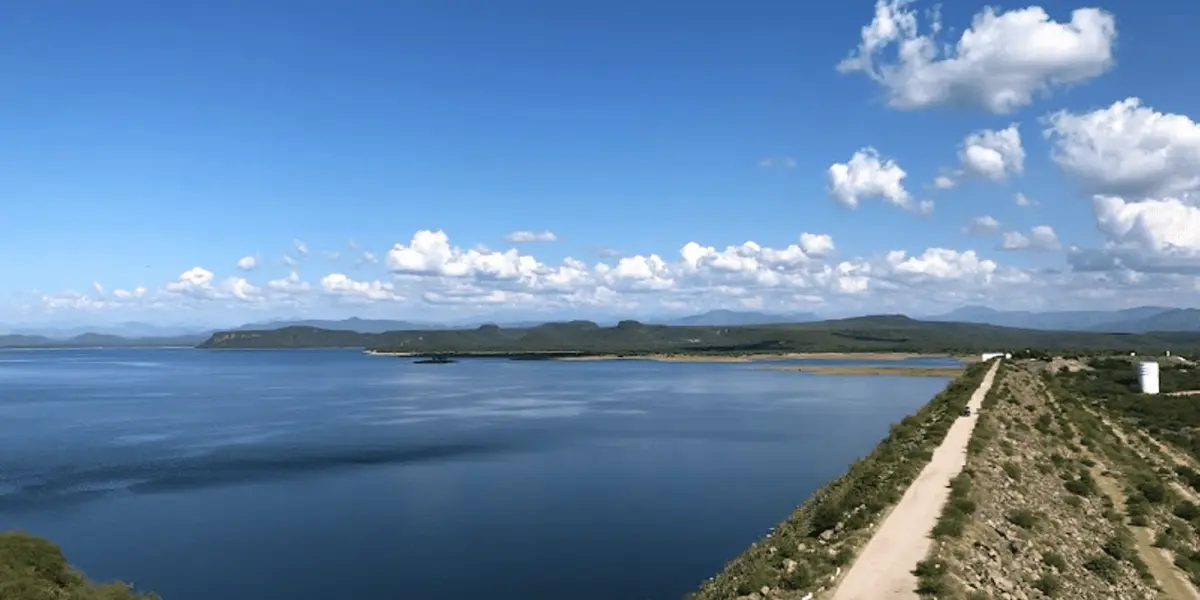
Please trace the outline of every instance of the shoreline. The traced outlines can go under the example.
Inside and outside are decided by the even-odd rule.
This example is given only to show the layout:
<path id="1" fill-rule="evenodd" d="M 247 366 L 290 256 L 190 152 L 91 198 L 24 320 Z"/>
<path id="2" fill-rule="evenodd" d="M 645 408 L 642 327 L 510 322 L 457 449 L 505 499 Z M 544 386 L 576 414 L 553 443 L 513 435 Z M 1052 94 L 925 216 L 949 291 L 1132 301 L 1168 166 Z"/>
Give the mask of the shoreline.
<path id="1" fill-rule="evenodd" d="M 582 352 L 556 351 L 542 351 L 518 352 L 508 351 L 486 352 L 416 352 L 367 349 L 362 353 L 373 356 L 411 357 L 431 355 L 443 355 L 456 358 L 463 357 L 534 357 L 560 361 L 648 360 L 661 362 L 740 363 L 779 360 L 810 359 L 836 359 L 901 361 L 914 358 L 959 358 L 946 354 L 930 354 L 899 352 L 805 352 L 730 354 L 649 353 L 645 354 L 591 354 Z"/>
<path id="2" fill-rule="evenodd" d="M 958 367 L 890 366 L 854 365 L 805 365 L 803 366 L 784 366 L 760 367 L 764 370 L 785 371 L 827 375 L 867 375 L 943 377 L 952 378 L 957 377 L 965 371 L 965 366 Z"/>

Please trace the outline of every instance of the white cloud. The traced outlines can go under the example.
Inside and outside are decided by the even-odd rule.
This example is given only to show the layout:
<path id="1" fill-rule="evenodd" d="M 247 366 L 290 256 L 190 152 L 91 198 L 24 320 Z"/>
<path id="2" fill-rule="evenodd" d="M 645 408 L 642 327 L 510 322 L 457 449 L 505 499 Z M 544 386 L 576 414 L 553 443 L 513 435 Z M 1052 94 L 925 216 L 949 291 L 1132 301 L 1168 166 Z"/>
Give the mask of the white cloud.
<path id="1" fill-rule="evenodd" d="M 303 241 L 298 239 L 293 239 L 293 245 L 297 253 L 302 256 L 308 256 L 308 248 L 307 244 Z"/>
<path id="2" fill-rule="evenodd" d="M 825 256 L 830 254 L 836 249 L 832 237 L 827 234 L 814 234 L 806 232 L 801 234 L 800 239 L 800 246 L 803 252 L 807 255 L 817 257 Z"/>
<path id="3" fill-rule="evenodd" d="M 951 189 L 957 186 L 957 182 L 952 177 L 944 175 L 940 175 L 934 178 L 933 184 L 935 188 L 944 190 L 947 189 Z"/>
<path id="4" fill-rule="evenodd" d="M 1103 249 L 1087 249 L 1073 248 L 1068 258 L 1076 270 L 1093 271 L 1127 269 L 1150 273 L 1200 273 L 1200 208 L 1175 198 L 1150 199 L 1130 203 L 1119 197 L 1099 195 L 1093 198 L 1093 210 L 1097 227 L 1107 240 Z"/>
<path id="5" fill-rule="evenodd" d="M 1038 5 L 997 13 L 990 6 L 982 9 L 953 45 L 935 40 L 942 26 L 935 12 L 927 34 L 921 34 L 916 12 L 908 7 L 910 0 L 876 0 L 874 20 L 862 28 L 860 45 L 836 67 L 842 73 L 863 72 L 884 89 L 890 106 L 902 109 L 918 109 L 938 105 L 973 106 L 994 113 L 1007 113 L 1033 102 L 1036 94 L 1048 94 L 1052 88 L 1093 79 L 1111 68 L 1117 32 L 1113 15 L 1095 7 L 1072 10 L 1070 22 L 1056 22 Z M 879 57 L 882 50 L 894 45 L 898 50 L 894 62 Z"/>
<path id="6" fill-rule="evenodd" d="M 341 253 L 336 251 L 324 251 L 323 256 L 327 261 L 331 262 L 335 262 L 339 260 L 341 256 Z"/>
<path id="7" fill-rule="evenodd" d="M 835 163 L 829 167 L 827 174 L 828 190 L 831 196 L 845 206 L 856 209 L 862 199 L 880 198 L 896 206 L 912 211 L 926 214 L 932 211 L 933 205 L 931 201 L 915 202 L 902 184 L 907 173 L 892 159 L 882 159 L 874 148 L 868 147 L 855 152 L 847 163 Z"/>
<path id="8" fill-rule="evenodd" d="M 781 157 L 779 158 L 768 158 L 762 159 L 759 163 L 759 167 L 766 169 L 793 170 L 796 167 L 797 163 L 795 159 L 790 157 Z"/>
<path id="9" fill-rule="evenodd" d="M 540 231 L 532 231 L 522 230 L 512 232 L 506 235 L 505 239 L 510 242 L 515 243 L 548 242 L 552 242 L 557 241 L 557 236 L 552 232 L 546 230 Z"/>
<path id="10" fill-rule="evenodd" d="M 1200 187 L 1200 125 L 1185 115 L 1158 112 L 1141 104 L 1139 98 L 1128 98 L 1105 108 L 1081 114 L 1061 110 L 1046 117 L 1047 127 L 1045 134 L 1052 142 L 1052 157 L 1062 170 L 1078 180 L 1089 190 L 1097 193 L 1132 197 L 1171 196 L 1197 191 Z"/>
<path id="11" fill-rule="evenodd" d="M 1023 193 L 1017 192 L 1014 197 L 1014 201 L 1016 205 L 1024 207 L 1029 207 L 1036 206 L 1037 202 L 1033 200 L 1028 197 Z"/>
<path id="12" fill-rule="evenodd" d="M 268 281 L 267 286 L 272 290 L 283 293 L 288 294 L 300 293 L 309 291 L 311 287 L 309 283 L 301 279 L 296 271 L 291 271 L 287 277 Z"/>
<path id="13" fill-rule="evenodd" d="M 987 215 L 974 218 L 967 226 L 963 228 L 963 232 L 972 235 L 981 235 L 994 233 L 999 230 L 1000 224 L 996 219 Z"/>
<path id="14" fill-rule="evenodd" d="M 198 266 L 185 271 L 174 281 L 168 283 L 163 287 L 166 293 L 198 299 L 220 300 L 225 299 L 235 299 L 245 301 L 254 301 L 259 298 L 260 290 L 244 278 L 236 277 L 231 277 L 219 282 L 215 282 L 214 273 Z"/>
<path id="15" fill-rule="evenodd" d="M 125 300 L 144 297 L 147 292 L 147 288 L 141 286 L 137 286 L 132 291 L 123 289 L 113 289 L 113 296 L 119 299 Z"/>
<path id="16" fill-rule="evenodd" d="M 356 281 L 341 273 L 332 273 L 321 279 L 321 286 L 327 292 L 336 295 L 370 301 L 379 300 L 403 300 L 403 297 L 397 294 L 393 284 L 379 281 Z"/>
<path id="17" fill-rule="evenodd" d="M 259 283 L 236 277 L 224 278 L 197 266 L 157 290 L 113 290 L 107 295 L 68 293 L 38 295 L 46 311 L 115 311 L 137 316 L 150 309 L 203 311 L 230 316 L 240 306 L 256 314 L 323 313 L 348 315 L 423 314 L 434 320 L 449 315 L 493 315 L 510 310 L 532 318 L 551 310 L 557 315 L 634 317 L 724 308 L 774 311 L 814 310 L 828 314 L 928 311 L 977 302 L 994 306 L 1046 308 L 1047 299 L 1084 306 L 1131 301 L 1174 288 L 1179 293 L 1195 293 L 1200 269 L 1200 210 L 1180 201 L 1126 202 L 1119 199 L 1096 200 L 1095 208 L 1108 244 L 1098 250 L 1072 249 L 1067 255 L 1073 271 L 1031 270 L 1007 266 L 970 250 L 938 247 L 852 257 L 842 256 L 831 235 L 805 232 L 793 243 L 770 246 L 751 241 L 724 247 L 688 241 L 676 253 L 631 255 L 593 263 L 570 258 L 552 264 L 518 251 L 466 250 L 453 244 L 443 231 L 420 231 L 388 252 L 389 277 L 356 279 L 343 272 L 331 272 L 307 281 L 294 271 L 282 278 Z M 1012 232 L 1000 243 L 1013 249 L 1034 250 L 1055 248 L 1059 241 L 1051 228 L 1041 226 L 1025 232 Z M 976 223 L 990 232 L 999 232 L 999 224 L 982 216 Z"/>
<path id="18" fill-rule="evenodd" d="M 1061 249 L 1061 245 L 1053 228 L 1047 225 L 1040 225 L 1032 228 L 1028 235 L 1015 231 L 1004 232 L 999 248 L 1006 250 L 1028 250 L 1053 251 Z"/>
<path id="19" fill-rule="evenodd" d="M 1018 126 L 1014 124 L 1002 130 L 981 130 L 968 135 L 964 141 L 959 153 L 959 157 L 966 175 L 995 180 L 1002 180 L 1009 176 L 1023 174 L 1025 154 L 1022 145 Z"/>
<path id="20" fill-rule="evenodd" d="M 92 285 L 97 294 L 103 295 L 105 291 L 104 286 L 98 282 L 93 281 Z"/>
<path id="21" fill-rule="evenodd" d="M 298 264 L 296 259 L 289 255 L 284 254 L 282 260 L 285 266 L 289 267 L 294 267 Z"/>
<path id="22" fill-rule="evenodd" d="M 238 260 L 236 264 L 236 267 L 244 271 L 249 271 L 254 269 L 257 267 L 258 261 L 257 257 L 252 255 L 247 255 Z"/>

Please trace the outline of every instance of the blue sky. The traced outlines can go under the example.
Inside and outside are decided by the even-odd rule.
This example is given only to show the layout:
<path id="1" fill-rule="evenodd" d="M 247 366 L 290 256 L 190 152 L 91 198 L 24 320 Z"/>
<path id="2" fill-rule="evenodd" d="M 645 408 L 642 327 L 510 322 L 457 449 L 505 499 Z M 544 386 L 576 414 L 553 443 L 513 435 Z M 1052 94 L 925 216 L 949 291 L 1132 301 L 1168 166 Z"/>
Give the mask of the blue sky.
<path id="1" fill-rule="evenodd" d="M 1198 49 L 1190 25 L 1200 10 L 1183 2 L 1164 12 L 1122 1 L 1096 6 L 1046 1 L 1042 23 L 1026 4 L 995 4 L 993 23 L 975 22 L 984 4 L 949 2 L 935 19 L 933 3 L 879 4 L 885 15 L 920 24 L 906 36 L 941 52 L 926 63 L 904 63 L 893 44 L 871 54 L 869 73 L 836 68 L 859 47 L 877 11 L 874 2 L 847 2 L 834 11 L 793 2 L 503 2 L 113 2 L 99 3 L 21 2 L 1 22 L 0 161 L 0 323 L 120 320 L 226 322 L 286 315 L 432 317 L 472 314 L 662 314 L 721 308 L 824 312 L 936 311 L 967 303 L 1044 308 L 1118 307 L 1138 303 L 1193 305 L 1200 227 L 1188 174 L 1200 172 L 1197 84 L 1188 58 Z M 828 171 L 867 147 L 899 165 L 911 211 L 878 197 L 868 170 L 858 169 L 857 209 L 839 200 Z M 1023 159 L 988 172 L 959 158 L 969 134 L 1017 125 Z M 444 232 L 448 246 L 428 235 L 418 262 L 400 260 L 418 231 Z M 520 231 L 553 232 L 554 242 L 513 243 L 505 236 Z M 715 250 L 689 263 L 680 252 L 689 241 Z M 1006 231 L 1025 234 L 1025 248 L 1003 249 Z M 994 230 L 963 232 L 984 215 L 1000 223 Z M 950 190 L 932 184 L 940 174 L 962 181 Z M 1099 204 L 1093 194 L 1119 196 L 1123 204 Z M 1116 111 L 1113 104 L 1131 96 L 1142 104 Z M 255 257 L 254 270 L 236 268 L 245 256 Z M 1018 192 L 1037 204 L 1018 206 Z"/>

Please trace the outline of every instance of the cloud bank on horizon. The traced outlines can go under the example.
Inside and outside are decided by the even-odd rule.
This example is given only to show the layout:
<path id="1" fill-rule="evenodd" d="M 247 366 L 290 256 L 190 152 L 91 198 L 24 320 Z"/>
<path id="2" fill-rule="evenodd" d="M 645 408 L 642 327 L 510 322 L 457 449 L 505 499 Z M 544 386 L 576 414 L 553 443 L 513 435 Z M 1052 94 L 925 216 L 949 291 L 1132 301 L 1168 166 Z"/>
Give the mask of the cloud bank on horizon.
<path id="1" fill-rule="evenodd" d="M 1038 5 L 1008 10 L 981 7 L 966 24 L 943 23 L 943 14 L 909 0 L 877 0 L 873 14 L 856 8 L 864 22 L 857 40 L 845 39 L 843 59 L 826 66 L 831 77 L 864 84 L 866 108 L 896 122 L 940 114 L 955 144 L 904 146 L 888 135 L 847 139 L 843 150 L 818 149 L 819 154 L 766 150 L 746 162 L 759 177 L 803 178 L 824 188 L 822 202 L 837 210 L 835 220 L 807 222 L 781 243 L 712 243 L 698 237 L 655 252 L 620 252 L 608 246 L 570 247 L 572 236 L 559 230 L 553 217 L 522 215 L 526 225 L 547 224 L 549 228 L 519 229 L 498 224 L 492 234 L 510 247 L 493 250 L 479 240 L 451 238 L 455 231 L 435 225 L 409 228 L 386 251 L 355 242 L 311 245 L 299 237 L 266 253 L 251 239 L 221 241 L 235 248 L 226 264 L 186 264 L 174 279 L 116 287 L 99 276 L 64 283 L 62 291 L 19 290 L 7 313 L 16 319 L 240 314 L 371 314 L 405 318 L 468 313 L 656 314 L 721 308 L 770 311 L 865 312 L 932 312 L 965 304 L 1037 309 L 1191 304 L 1200 287 L 1200 127 L 1186 115 L 1157 110 L 1134 89 L 1095 104 L 1080 103 L 1071 95 L 1113 75 L 1119 61 L 1119 12 L 1083 6 L 1056 20 Z M 939 242 L 917 248 L 888 248 L 890 231 L 935 231 Z M 636 209 L 627 207 L 621 218 L 588 226 L 608 231 L 610 245 L 623 246 L 621 219 L 636 219 Z M 1004 205 L 972 201 L 982 189 L 1004 194 Z M 904 168 L 927 157 L 938 163 Z M 863 239 L 851 233 L 862 223 Z"/>

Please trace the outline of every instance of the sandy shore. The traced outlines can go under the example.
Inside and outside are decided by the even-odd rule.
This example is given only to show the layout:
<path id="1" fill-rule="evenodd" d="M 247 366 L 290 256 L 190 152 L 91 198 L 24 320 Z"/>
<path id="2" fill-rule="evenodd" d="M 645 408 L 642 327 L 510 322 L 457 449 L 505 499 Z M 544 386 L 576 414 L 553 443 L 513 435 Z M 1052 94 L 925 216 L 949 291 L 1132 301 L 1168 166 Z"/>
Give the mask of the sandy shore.
<path id="1" fill-rule="evenodd" d="M 830 353 L 775 353 L 732 355 L 653 354 L 620 356 L 616 355 L 595 355 L 559 358 L 559 360 L 591 361 L 598 360 L 652 360 L 668 362 L 745 362 L 798 359 L 896 360 L 897 361 L 925 356 L 945 356 L 943 355 L 926 355 L 911 353 L 854 353 L 832 352 Z"/>
<path id="2" fill-rule="evenodd" d="M 965 367 L 876 366 L 866 365 L 806 365 L 802 366 L 784 366 L 762 367 L 766 370 L 794 371 L 817 374 L 842 375 L 881 375 L 904 376 L 957 377 L 963 373 Z"/>
<path id="3" fill-rule="evenodd" d="M 893 360 L 898 361 L 914 358 L 931 356 L 942 357 L 947 355 L 929 355 L 913 353 L 843 352 L 732 354 L 710 354 L 658 353 L 630 355 L 602 354 L 582 354 L 573 357 L 570 352 L 550 351 L 532 352 L 487 352 L 461 353 L 462 355 L 503 357 L 512 356 L 532 356 L 545 355 L 552 360 L 571 361 L 637 360 L 650 360 L 666 362 L 703 362 L 720 363 L 802 359 Z M 364 354 L 376 356 L 394 356 L 405 357 L 422 355 L 427 353 L 365 350 Z M 448 352 L 447 355 L 453 356 L 460 353 Z"/>
<path id="4" fill-rule="evenodd" d="M 930 535 L 948 499 L 950 480 L 962 470 L 966 461 L 966 450 L 978 416 L 978 411 L 992 383 L 1000 361 L 996 360 L 970 399 L 971 416 L 958 418 L 950 428 L 944 440 L 934 452 L 931 460 L 906 491 L 899 502 L 883 521 L 856 559 L 832 595 L 832 600 L 916 600 L 917 578 L 912 572 L 928 553 L 932 543 Z"/>

